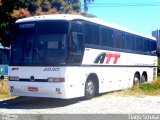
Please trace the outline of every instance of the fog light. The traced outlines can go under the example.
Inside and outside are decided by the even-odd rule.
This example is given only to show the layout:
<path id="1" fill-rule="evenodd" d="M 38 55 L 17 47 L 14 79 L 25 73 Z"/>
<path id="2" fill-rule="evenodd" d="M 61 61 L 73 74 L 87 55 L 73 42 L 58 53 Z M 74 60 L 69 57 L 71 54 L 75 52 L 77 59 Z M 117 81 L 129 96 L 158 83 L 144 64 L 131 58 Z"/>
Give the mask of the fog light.
<path id="1" fill-rule="evenodd" d="M 59 92 L 60 92 L 60 88 L 56 88 L 56 91 Z"/>
<path id="2" fill-rule="evenodd" d="M 9 76 L 9 80 L 14 81 L 19 81 L 19 77 L 17 76 Z"/>
<path id="3" fill-rule="evenodd" d="M 60 78 L 48 77 L 47 81 L 48 79 L 48 82 L 65 82 L 65 78 Z"/>
<path id="4" fill-rule="evenodd" d="M 50 77 L 48 78 L 48 82 L 54 82 L 54 78 Z"/>

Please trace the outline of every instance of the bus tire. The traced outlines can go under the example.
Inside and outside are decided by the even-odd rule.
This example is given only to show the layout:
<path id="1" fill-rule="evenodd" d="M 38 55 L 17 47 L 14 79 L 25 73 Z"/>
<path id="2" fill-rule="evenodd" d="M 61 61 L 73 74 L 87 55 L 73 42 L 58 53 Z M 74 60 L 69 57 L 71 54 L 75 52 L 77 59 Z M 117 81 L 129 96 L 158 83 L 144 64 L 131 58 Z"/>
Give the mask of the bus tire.
<path id="1" fill-rule="evenodd" d="M 140 82 L 140 74 L 137 72 L 136 72 L 133 79 L 133 84 L 136 85 L 134 84 L 139 84 Z"/>
<path id="2" fill-rule="evenodd" d="M 2 80 L 4 80 L 4 77 L 3 74 L 0 78 Z"/>
<path id="3" fill-rule="evenodd" d="M 147 82 L 147 73 L 145 72 L 144 71 L 141 77 L 141 83 L 143 83 Z"/>
<path id="4" fill-rule="evenodd" d="M 90 99 L 94 97 L 96 93 L 96 87 L 95 83 L 92 79 L 88 79 L 85 84 L 85 99 Z"/>

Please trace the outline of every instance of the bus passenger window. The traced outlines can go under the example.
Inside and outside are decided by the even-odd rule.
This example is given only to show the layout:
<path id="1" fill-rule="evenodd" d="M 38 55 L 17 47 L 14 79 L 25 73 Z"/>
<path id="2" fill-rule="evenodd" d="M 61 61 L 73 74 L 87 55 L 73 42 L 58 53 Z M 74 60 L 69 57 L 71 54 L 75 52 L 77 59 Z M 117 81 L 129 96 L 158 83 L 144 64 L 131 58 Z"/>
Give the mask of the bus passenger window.
<path id="1" fill-rule="evenodd" d="M 145 38 L 144 41 L 144 52 L 148 54 L 150 53 L 151 46 L 150 45 L 150 40 Z"/>
<path id="2" fill-rule="evenodd" d="M 156 41 L 151 41 L 151 54 L 156 54 Z"/>
<path id="3" fill-rule="evenodd" d="M 92 44 L 92 25 L 90 24 L 85 24 L 85 43 L 88 44 Z"/>
<path id="4" fill-rule="evenodd" d="M 114 43 L 114 47 L 117 48 L 124 49 L 124 43 L 125 45 L 124 40 L 124 33 L 120 31 L 116 30 L 114 30 L 114 35 L 113 39 Z"/>
<path id="5" fill-rule="evenodd" d="M 71 47 L 71 51 L 77 53 L 81 53 L 82 51 L 82 45 L 83 41 L 82 43 L 83 39 L 83 36 L 80 34 L 78 34 L 74 32 L 72 34 L 72 40 Z"/>
<path id="6" fill-rule="evenodd" d="M 126 36 L 126 49 L 129 50 L 134 51 L 135 49 L 135 39 L 134 35 L 129 34 L 127 35 Z"/>
<path id="7" fill-rule="evenodd" d="M 113 47 L 113 30 L 106 28 L 102 28 L 101 30 L 102 42 L 102 46 L 109 47 Z"/>
<path id="8" fill-rule="evenodd" d="M 100 27 L 99 27 L 95 25 L 93 25 L 92 28 L 92 33 L 93 37 L 92 35 L 93 39 L 92 43 L 93 41 L 93 43 L 91 44 L 99 46 L 100 44 Z"/>

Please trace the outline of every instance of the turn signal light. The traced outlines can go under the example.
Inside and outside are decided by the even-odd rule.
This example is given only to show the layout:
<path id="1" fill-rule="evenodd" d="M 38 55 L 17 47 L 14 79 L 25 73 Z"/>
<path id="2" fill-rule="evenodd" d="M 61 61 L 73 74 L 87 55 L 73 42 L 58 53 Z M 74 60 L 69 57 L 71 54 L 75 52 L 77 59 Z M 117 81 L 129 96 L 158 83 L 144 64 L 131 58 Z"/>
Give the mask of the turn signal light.
<path id="1" fill-rule="evenodd" d="M 48 80 L 48 82 L 65 82 L 65 78 L 58 78 L 50 77 L 46 80 Z"/>

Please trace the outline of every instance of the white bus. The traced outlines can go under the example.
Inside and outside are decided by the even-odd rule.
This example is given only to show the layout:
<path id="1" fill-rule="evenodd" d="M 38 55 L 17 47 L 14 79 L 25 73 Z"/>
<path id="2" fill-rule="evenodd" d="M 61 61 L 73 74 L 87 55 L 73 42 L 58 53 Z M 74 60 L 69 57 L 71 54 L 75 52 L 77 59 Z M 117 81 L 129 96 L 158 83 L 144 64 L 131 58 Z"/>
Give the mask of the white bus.
<path id="1" fill-rule="evenodd" d="M 153 81 L 152 80 L 157 76 L 157 71 L 156 38 L 145 36 L 134 33 L 120 26 L 105 22 L 96 18 L 87 18 L 77 15 L 47 15 L 31 17 L 17 20 L 14 29 L 14 36 L 11 45 L 11 52 L 9 64 L 9 82 L 11 95 L 20 96 L 27 96 L 44 97 L 68 99 L 85 96 L 88 99 L 93 98 L 96 94 L 128 88 L 133 86 L 133 84 Z"/>

